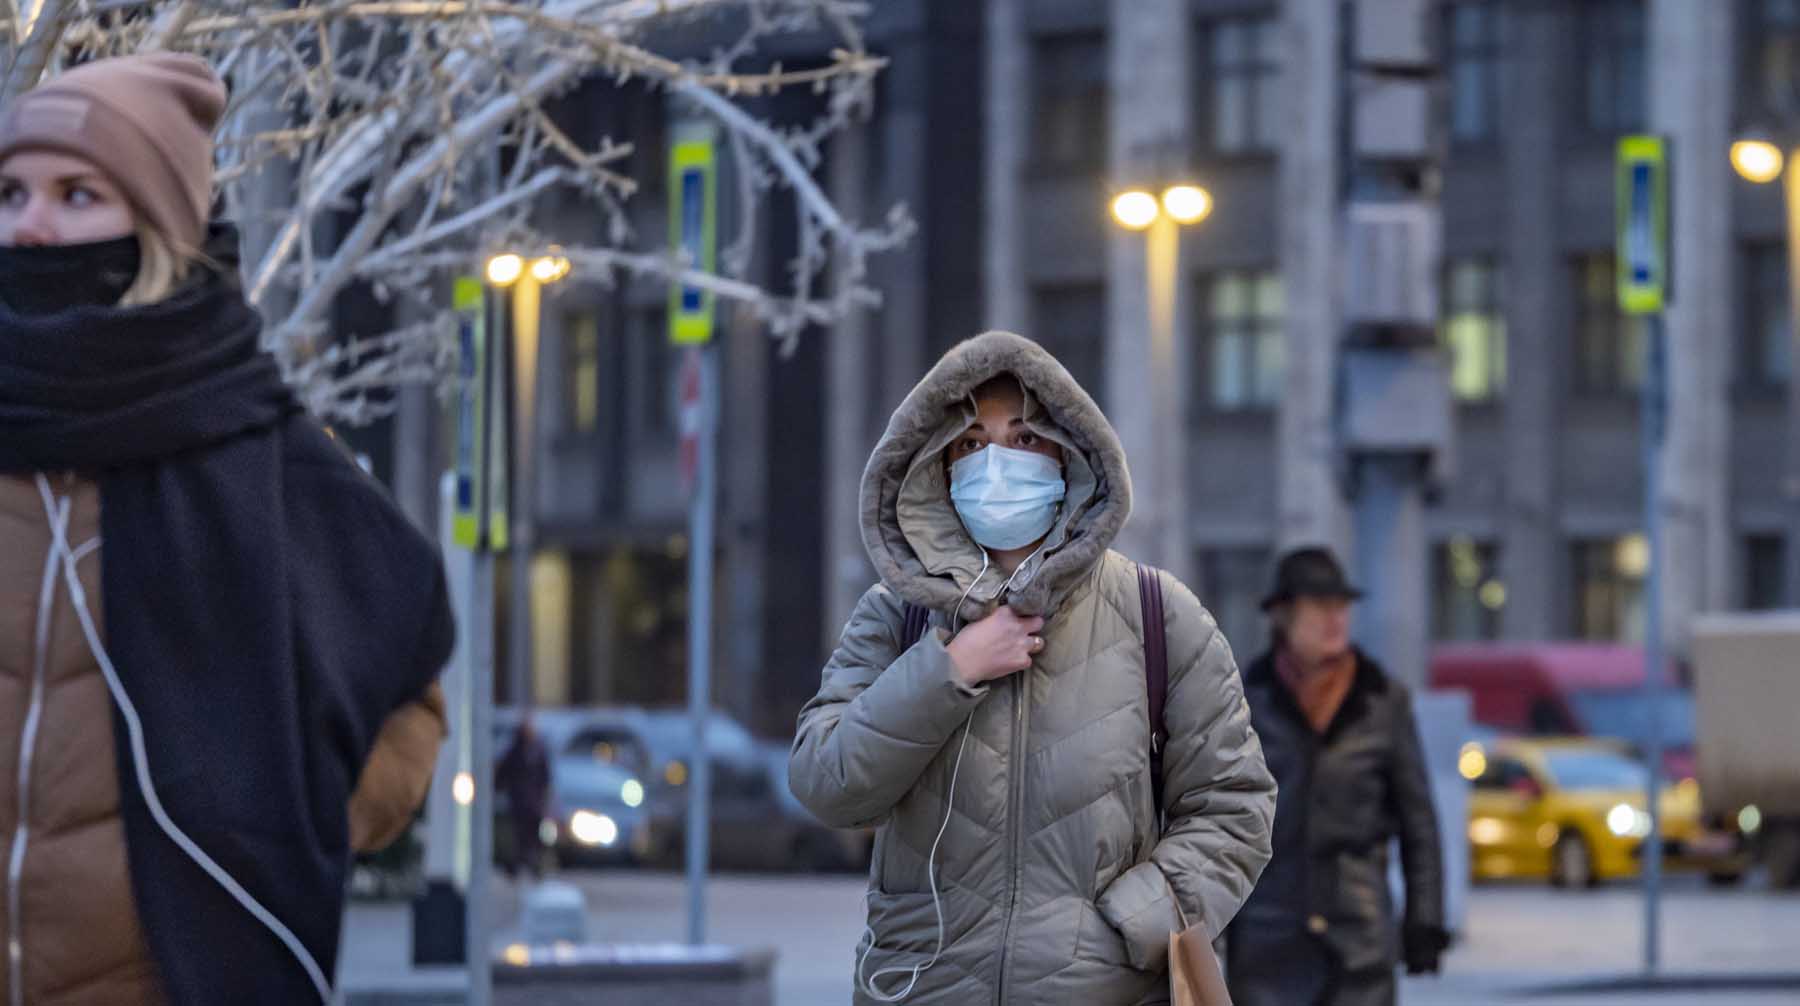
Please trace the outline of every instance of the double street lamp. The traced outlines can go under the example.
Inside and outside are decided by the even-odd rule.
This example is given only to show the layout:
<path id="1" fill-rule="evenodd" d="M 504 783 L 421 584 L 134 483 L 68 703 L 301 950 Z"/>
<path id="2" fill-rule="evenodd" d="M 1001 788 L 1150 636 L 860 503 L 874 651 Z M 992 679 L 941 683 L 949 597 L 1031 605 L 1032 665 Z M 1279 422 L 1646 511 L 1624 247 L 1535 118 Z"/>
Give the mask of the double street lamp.
<path id="1" fill-rule="evenodd" d="M 542 288 L 569 276 L 571 263 L 558 253 L 529 259 L 509 251 L 489 257 L 485 270 L 486 280 L 500 292 L 496 325 L 506 335 L 501 344 L 511 349 L 510 361 L 515 379 L 512 387 L 514 428 L 510 447 L 514 460 L 509 529 L 512 554 L 507 696 L 514 705 L 531 706 L 532 625 L 530 570 L 534 550 L 535 474 L 534 439 Z"/>
<path id="2" fill-rule="evenodd" d="M 1165 186 L 1159 198 L 1146 188 L 1131 188 L 1114 195 L 1109 206 L 1114 220 L 1125 229 L 1146 232 L 1145 258 L 1149 348 L 1149 422 L 1131 424 L 1138 450 L 1150 451 L 1149 464 L 1138 470 L 1147 490 L 1142 497 L 1152 560 L 1176 571 L 1186 566 L 1186 537 L 1179 500 L 1186 490 L 1181 411 L 1177 394 L 1179 367 L 1176 345 L 1176 303 L 1179 280 L 1179 227 L 1203 222 L 1213 210 L 1213 198 L 1204 188 L 1184 181 Z"/>
<path id="3" fill-rule="evenodd" d="M 1143 230 L 1151 227 L 1164 214 L 1174 223 L 1184 225 L 1197 224 L 1210 215 L 1213 205 L 1212 197 L 1204 188 L 1190 184 L 1176 184 L 1165 189 L 1160 200 L 1148 190 L 1132 189 L 1119 193 L 1113 198 L 1111 206 L 1115 221 L 1130 230 Z"/>

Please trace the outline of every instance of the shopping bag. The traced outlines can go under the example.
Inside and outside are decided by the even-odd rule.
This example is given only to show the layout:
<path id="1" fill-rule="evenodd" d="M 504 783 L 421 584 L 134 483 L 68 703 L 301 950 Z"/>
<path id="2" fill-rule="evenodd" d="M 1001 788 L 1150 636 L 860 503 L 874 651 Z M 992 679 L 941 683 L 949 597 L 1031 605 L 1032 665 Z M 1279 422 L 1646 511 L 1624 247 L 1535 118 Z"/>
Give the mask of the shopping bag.
<path id="1" fill-rule="evenodd" d="M 1170 1006 L 1231 1006 L 1231 998 L 1205 925 L 1188 925 L 1183 912 L 1182 929 L 1169 935 Z"/>

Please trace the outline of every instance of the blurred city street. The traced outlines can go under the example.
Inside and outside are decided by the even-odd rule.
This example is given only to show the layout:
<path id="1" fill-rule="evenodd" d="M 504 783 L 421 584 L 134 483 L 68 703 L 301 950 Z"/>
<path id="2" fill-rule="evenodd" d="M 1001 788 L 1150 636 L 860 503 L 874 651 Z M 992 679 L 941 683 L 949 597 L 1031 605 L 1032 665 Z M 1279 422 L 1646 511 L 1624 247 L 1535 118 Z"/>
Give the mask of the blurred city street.
<path id="1" fill-rule="evenodd" d="M 1523 1001 L 1548 1006 L 1624 1006 L 1641 1003 L 1737 1006 L 1800 1002 L 1800 989 L 1625 991 L 1596 994 L 1537 994 L 1556 984 L 1632 974 L 1639 960 L 1641 905 L 1636 888 L 1618 885 L 1591 892 L 1564 893 L 1537 886 L 1487 886 L 1473 890 L 1469 931 L 1447 958 L 1443 977 L 1407 980 L 1401 1000 L 1409 1006 L 1478 1006 Z M 716 876 L 709 887 L 710 938 L 727 944 L 777 948 L 777 1006 L 840 1006 L 848 1002 L 854 947 L 862 931 L 863 877 L 851 875 L 737 875 Z M 1754 888 L 1720 890 L 1684 877 L 1673 884 L 1666 901 L 1665 958 L 1669 975 L 1800 975 L 1795 935 L 1800 929 L 1800 901 Z M 685 894 L 680 874 L 637 871 L 576 871 L 559 875 L 582 890 L 587 899 L 591 940 L 635 942 L 680 940 L 685 930 Z M 362 903 L 352 908 L 346 928 L 343 973 L 347 989 L 402 971 L 410 949 L 408 909 L 403 903 Z M 500 931 L 517 913 L 517 890 L 500 879 L 492 904 Z"/>

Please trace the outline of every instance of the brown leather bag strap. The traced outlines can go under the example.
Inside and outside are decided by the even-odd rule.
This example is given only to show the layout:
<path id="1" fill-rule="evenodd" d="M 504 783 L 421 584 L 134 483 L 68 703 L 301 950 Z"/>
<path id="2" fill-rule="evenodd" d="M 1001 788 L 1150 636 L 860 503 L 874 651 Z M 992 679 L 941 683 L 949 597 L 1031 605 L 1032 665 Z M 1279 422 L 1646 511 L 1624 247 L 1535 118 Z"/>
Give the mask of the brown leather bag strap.
<path id="1" fill-rule="evenodd" d="M 1155 568 L 1139 564 L 1138 569 L 1138 583 L 1142 613 L 1143 637 L 1150 731 L 1150 767 L 1155 808 L 1160 820 L 1163 811 L 1163 752 L 1166 742 L 1165 710 L 1168 686 L 1168 669 L 1163 595 L 1159 573 Z"/>

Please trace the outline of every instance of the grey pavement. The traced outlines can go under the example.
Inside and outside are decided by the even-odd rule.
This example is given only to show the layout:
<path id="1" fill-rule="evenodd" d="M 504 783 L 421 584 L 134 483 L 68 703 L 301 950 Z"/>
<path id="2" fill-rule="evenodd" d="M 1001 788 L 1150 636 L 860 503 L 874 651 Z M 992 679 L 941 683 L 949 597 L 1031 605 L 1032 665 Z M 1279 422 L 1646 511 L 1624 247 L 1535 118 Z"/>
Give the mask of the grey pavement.
<path id="1" fill-rule="evenodd" d="M 1506 1003 L 1546 1006 L 1767 1006 L 1778 1003 L 1800 1006 L 1800 988 L 1747 991 L 1624 991 L 1607 994 L 1529 994 L 1550 984 L 1635 973 L 1640 966 L 1640 903 L 1634 888 L 1614 887 L 1592 892 L 1556 892 L 1539 887 L 1493 886 L 1473 890 L 1467 934 L 1447 958 L 1444 976 L 1405 981 L 1402 1002 L 1408 1006 L 1495 1006 Z M 736 946 L 772 946 L 779 952 L 777 1002 L 783 1006 L 840 1006 L 848 1002 L 854 947 L 862 931 L 863 878 L 795 875 L 730 875 L 714 878 L 709 887 L 709 940 Z M 1665 970 L 1670 974 L 1729 973 L 1773 975 L 1800 973 L 1800 898 L 1753 889 L 1716 891 L 1697 883 L 1676 882 L 1665 904 Z M 616 870 L 565 873 L 559 878 L 577 885 L 588 898 L 589 939 L 600 941 L 677 941 L 685 936 L 685 889 L 678 874 Z M 357 903 L 346 925 L 341 976 L 348 988 L 405 974 L 410 950 L 410 922 L 405 905 Z M 492 915 L 503 922 L 516 917 L 517 891 L 504 879 L 493 890 Z"/>

